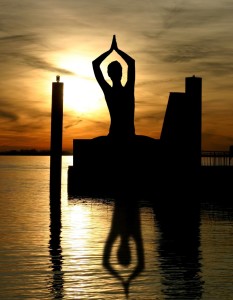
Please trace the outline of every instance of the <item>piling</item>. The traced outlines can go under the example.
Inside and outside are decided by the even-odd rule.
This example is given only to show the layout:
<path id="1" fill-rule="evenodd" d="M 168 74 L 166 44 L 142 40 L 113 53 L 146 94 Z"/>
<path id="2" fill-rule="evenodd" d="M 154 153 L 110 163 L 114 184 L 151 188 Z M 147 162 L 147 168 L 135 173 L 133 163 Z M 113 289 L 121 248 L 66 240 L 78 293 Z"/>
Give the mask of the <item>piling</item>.
<path id="1" fill-rule="evenodd" d="M 190 77 L 185 77 L 185 91 L 187 98 L 186 112 L 187 118 L 187 124 L 184 124 L 184 126 L 187 126 L 189 130 L 185 139 L 185 145 L 188 150 L 189 148 L 190 163 L 200 168 L 201 164 L 202 136 L 202 82 L 202 78 L 194 76 Z"/>
<path id="2" fill-rule="evenodd" d="M 61 191 L 61 185 L 62 163 L 62 144 L 63 122 L 63 84 L 60 80 L 60 76 L 56 76 L 56 82 L 52 82 L 52 94 L 51 117 L 51 129 L 50 152 L 50 199 L 54 199 L 59 198 Z"/>

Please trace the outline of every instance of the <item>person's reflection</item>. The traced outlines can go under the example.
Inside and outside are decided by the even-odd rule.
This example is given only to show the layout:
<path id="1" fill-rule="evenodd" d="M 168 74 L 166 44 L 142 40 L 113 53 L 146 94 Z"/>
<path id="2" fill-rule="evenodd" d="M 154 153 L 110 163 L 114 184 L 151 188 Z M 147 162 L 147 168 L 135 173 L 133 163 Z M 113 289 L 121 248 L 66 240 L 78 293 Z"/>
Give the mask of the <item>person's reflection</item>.
<path id="1" fill-rule="evenodd" d="M 141 231 L 140 217 L 139 204 L 137 200 L 126 196 L 127 195 L 120 195 L 120 197 L 116 197 L 115 204 L 112 220 L 112 222 L 109 234 L 105 244 L 103 256 L 103 266 L 115 277 L 122 283 L 126 295 L 128 298 L 130 284 L 132 280 L 136 277 L 143 271 L 144 267 L 144 253 L 142 236 Z M 119 247 L 117 253 L 117 257 L 118 263 L 122 266 L 129 266 L 133 264 L 131 255 L 132 251 L 129 244 L 131 237 L 134 240 L 136 248 L 136 257 L 137 261 L 136 265 L 127 279 L 124 279 L 118 271 L 114 267 L 111 263 L 111 253 L 113 246 L 115 242 L 118 237 L 120 238 L 120 242 Z"/>
<path id="2" fill-rule="evenodd" d="M 179 205 L 170 204 L 163 208 L 159 207 L 155 208 L 155 214 L 160 233 L 158 249 L 162 280 L 163 291 L 162 291 L 166 299 L 201 299 L 202 295 L 202 287 L 203 283 L 201 277 L 201 266 L 200 261 L 201 257 L 200 248 L 200 212 L 198 206 L 187 202 Z"/>
<path id="3" fill-rule="evenodd" d="M 50 235 L 49 248 L 51 263 L 53 274 L 52 282 L 50 288 L 52 292 L 53 299 L 63 299 L 63 283 L 62 260 L 62 252 L 60 240 L 61 228 L 61 211 L 60 194 L 55 191 L 54 193 L 50 190 Z"/>

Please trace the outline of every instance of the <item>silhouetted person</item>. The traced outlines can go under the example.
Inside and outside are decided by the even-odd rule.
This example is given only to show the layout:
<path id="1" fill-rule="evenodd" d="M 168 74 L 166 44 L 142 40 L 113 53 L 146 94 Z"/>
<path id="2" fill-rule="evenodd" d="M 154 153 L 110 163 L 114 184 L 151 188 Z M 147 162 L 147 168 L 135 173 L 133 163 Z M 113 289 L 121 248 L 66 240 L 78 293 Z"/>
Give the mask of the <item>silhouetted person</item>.
<path id="1" fill-rule="evenodd" d="M 115 138 L 126 138 L 134 136 L 135 132 L 134 122 L 135 102 L 134 94 L 135 78 L 135 60 L 127 54 L 118 48 L 115 35 L 114 34 L 112 41 L 110 49 L 102 54 L 92 62 L 95 76 L 99 84 L 103 91 L 106 101 L 110 115 L 111 121 L 109 132 L 108 136 Z M 124 87 L 121 82 L 122 74 L 122 68 L 121 64 L 117 61 L 111 62 L 108 66 L 108 74 L 112 81 L 112 86 L 106 81 L 102 73 L 100 66 L 104 59 L 111 54 L 115 50 L 119 54 L 126 63 L 128 67 L 128 72 L 127 81 Z"/>

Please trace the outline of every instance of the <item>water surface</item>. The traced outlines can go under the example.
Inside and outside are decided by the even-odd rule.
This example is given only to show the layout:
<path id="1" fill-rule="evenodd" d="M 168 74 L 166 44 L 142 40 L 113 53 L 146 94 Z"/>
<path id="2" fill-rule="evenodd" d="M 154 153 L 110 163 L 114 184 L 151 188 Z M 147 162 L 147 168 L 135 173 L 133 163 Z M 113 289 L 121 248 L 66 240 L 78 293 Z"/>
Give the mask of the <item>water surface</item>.
<path id="1" fill-rule="evenodd" d="M 233 215 L 231 206 L 225 207 L 208 203 L 202 203 L 200 213 L 195 215 L 191 220 L 175 214 L 161 212 L 155 209 L 147 202 L 139 201 L 137 210 L 131 211 L 130 221 L 125 217 L 129 214 L 128 207 L 116 206 L 112 199 L 89 199 L 79 198 L 69 199 L 67 193 L 67 167 L 72 164 L 72 156 L 63 156 L 61 209 L 55 207 L 51 213 L 50 206 L 49 183 L 49 156 L 0 156 L 0 232 L 1 236 L 0 243 L 0 299 L 106 299 L 126 299 L 123 285 L 137 267 L 137 246 L 141 244 L 140 257 L 141 265 L 129 285 L 129 299 L 185 299 L 213 299 L 231 300 L 233 293 Z M 118 236 L 111 247 L 110 264 L 114 271 L 112 273 L 103 265 L 105 248 L 109 237 L 113 236 L 117 232 L 123 236 L 128 234 L 131 220 L 135 220 L 134 233 L 135 240 L 131 237 L 129 241 L 132 256 L 131 263 L 128 267 L 120 265 L 117 256 L 120 240 Z"/>

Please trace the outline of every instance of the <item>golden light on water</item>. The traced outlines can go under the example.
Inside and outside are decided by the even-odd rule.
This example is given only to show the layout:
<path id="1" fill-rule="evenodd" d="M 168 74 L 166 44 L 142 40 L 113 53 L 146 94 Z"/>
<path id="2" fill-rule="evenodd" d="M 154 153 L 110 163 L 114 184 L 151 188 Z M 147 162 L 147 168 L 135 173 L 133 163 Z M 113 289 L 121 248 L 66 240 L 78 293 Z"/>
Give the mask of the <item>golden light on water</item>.
<path id="1" fill-rule="evenodd" d="M 70 209 L 69 214 L 70 230 L 67 232 L 68 236 L 67 236 L 69 243 L 71 249 L 74 249 L 79 251 L 79 252 L 83 249 L 85 249 L 85 245 L 87 242 L 87 237 L 88 237 L 90 233 L 88 229 L 90 226 L 90 212 L 88 208 L 89 207 L 76 205 Z"/>
<path id="2" fill-rule="evenodd" d="M 63 222 L 61 240 L 63 261 L 62 268 L 64 272 L 64 286 L 63 286 L 65 293 L 68 297 L 74 297 L 74 295 L 79 295 L 85 299 L 88 299 L 88 295 L 97 291 L 103 286 L 103 281 L 98 282 L 93 282 L 93 276 L 102 272 L 102 261 L 103 247 L 107 233 L 106 231 L 109 227 L 109 221 L 108 216 L 106 219 L 107 210 L 98 205 L 90 205 L 81 200 L 74 199 L 69 201 L 64 207 Z"/>

